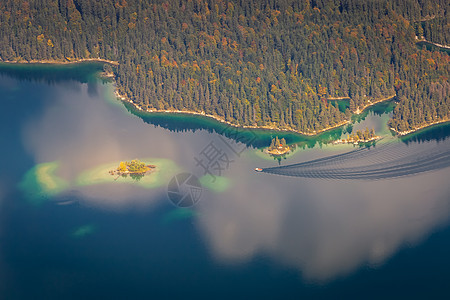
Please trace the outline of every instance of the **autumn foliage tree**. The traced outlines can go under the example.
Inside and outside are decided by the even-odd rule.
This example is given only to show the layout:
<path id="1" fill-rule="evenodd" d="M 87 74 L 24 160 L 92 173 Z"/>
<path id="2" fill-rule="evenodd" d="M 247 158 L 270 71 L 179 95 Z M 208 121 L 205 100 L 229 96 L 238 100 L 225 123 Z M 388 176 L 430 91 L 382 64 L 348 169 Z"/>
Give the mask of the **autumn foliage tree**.
<path id="1" fill-rule="evenodd" d="M 449 118 L 449 55 L 445 52 L 417 48 L 415 37 L 419 32 L 430 42 L 449 43 L 449 0 L 329 0 L 315 1 L 279 0 L 251 0 L 247 1 L 225 0 L 192 1 L 136 0 L 1 0 L 0 5 L 0 59 L 5 61 L 66 60 L 74 61 L 83 58 L 101 58 L 118 61 L 119 65 L 114 71 L 119 92 L 144 108 L 164 110 L 168 109 L 201 112 L 217 116 L 235 124 L 281 127 L 311 133 L 338 124 L 347 119 L 352 112 L 372 101 L 394 95 L 400 100 L 390 124 L 398 130 L 412 128 L 418 124 Z M 350 97 L 350 109 L 343 112 L 330 98 Z"/>

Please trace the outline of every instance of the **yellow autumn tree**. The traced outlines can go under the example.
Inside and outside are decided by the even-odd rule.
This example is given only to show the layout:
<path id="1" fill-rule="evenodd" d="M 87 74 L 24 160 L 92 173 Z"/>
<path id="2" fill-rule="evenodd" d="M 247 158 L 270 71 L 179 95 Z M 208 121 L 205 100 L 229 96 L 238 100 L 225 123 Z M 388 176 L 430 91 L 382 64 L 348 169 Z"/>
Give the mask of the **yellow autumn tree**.
<path id="1" fill-rule="evenodd" d="M 119 167 L 116 169 L 120 172 L 124 172 L 127 171 L 127 166 L 125 162 L 121 161 L 119 164 Z"/>

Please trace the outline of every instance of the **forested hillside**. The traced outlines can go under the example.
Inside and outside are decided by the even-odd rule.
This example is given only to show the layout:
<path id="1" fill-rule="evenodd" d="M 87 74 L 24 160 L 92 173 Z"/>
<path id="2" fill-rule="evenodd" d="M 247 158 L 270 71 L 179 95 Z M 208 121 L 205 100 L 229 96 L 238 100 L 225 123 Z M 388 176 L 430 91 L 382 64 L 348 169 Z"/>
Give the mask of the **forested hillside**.
<path id="1" fill-rule="evenodd" d="M 335 125 L 347 119 L 351 113 L 371 101 L 394 95 L 400 100 L 390 124 L 400 132 L 425 123 L 449 118 L 450 90 L 449 77 L 450 57 L 446 52 L 420 50 L 415 46 L 416 36 L 441 44 L 448 44 L 450 39 L 449 20 L 450 0 L 280 0 L 230 0 L 180 0 L 172 1 L 142 0 L 1 0 L 0 5 L 0 60 L 8 61 L 59 60 L 64 61 L 85 58 L 101 58 L 118 61 L 120 65 L 114 69 L 119 92 L 144 108 L 195 111 L 214 115 L 236 124 L 290 128 L 303 132 L 313 132 Z M 343 113 L 328 99 L 337 97 L 350 97 L 350 109 Z"/>

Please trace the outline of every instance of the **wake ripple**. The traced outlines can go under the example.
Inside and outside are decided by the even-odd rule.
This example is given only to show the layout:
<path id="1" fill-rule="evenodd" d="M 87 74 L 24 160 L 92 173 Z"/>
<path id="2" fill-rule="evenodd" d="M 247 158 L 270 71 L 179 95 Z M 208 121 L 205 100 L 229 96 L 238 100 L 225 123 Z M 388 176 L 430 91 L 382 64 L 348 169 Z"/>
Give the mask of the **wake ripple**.
<path id="1" fill-rule="evenodd" d="M 402 144 L 393 142 L 371 148 L 360 148 L 346 153 L 330 156 L 309 161 L 290 165 L 267 168 L 262 169 L 262 172 L 288 176 L 310 178 L 338 179 L 361 180 L 376 180 L 407 176 L 430 171 L 446 168 L 450 166 L 450 143 L 439 143 L 432 145 L 415 145 L 415 147 L 409 147 Z"/>

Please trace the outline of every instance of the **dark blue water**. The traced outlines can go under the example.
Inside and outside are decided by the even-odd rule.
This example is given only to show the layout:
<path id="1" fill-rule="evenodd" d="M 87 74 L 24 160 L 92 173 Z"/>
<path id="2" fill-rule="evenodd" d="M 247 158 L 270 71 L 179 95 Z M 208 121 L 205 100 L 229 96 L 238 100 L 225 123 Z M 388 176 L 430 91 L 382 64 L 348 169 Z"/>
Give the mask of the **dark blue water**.
<path id="1" fill-rule="evenodd" d="M 449 167 L 429 168 L 424 172 L 377 180 L 302 178 L 256 173 L 253 168 L 295 164 L 353 151 L 352 145 L 334 146 L 326 143 L 348 130 L 343 128 L 316 138 L 285 134 L 291 143 L 299 144 L 294 153 L 279 161 L 265 155 L 257 148 L 269 144 L 274 132 L 258 131 L 247 133 L 236 142 L 227 127 L 198 117 L 150 115 L 134 112 L 113 98 L 113 84 L 101 82 L 93 74 L 102 67 L 88 65 L 81 68 L 43 71 L 38 67 L 0 68 L 0 97 L 3 109 L 0 124 L 0 299 L 94 299 L 241 298 L 332 298 L 341 297 L 364 298 L 444 298 L 449 295 L 450 263 L 450 206 Z M 437 126 L 398 140 L 384 127 L 390 110 L 377 107 L 357 119 L 352 129 L 373 127 L 395 147 L 376 158 L 383 162 L 404 157 L 411 159 L 430 148 L 446 152 L 450 142 L 450 125 Z M 207 145 L 212 143 L 227 152 L 232 161 L 212 183 L 208 175 L 201 199 L 197 205 L 188 209 L 177 208 L 167 199 L 166 188 L 170 178 L 179 172 L 190 172 L 201 178 L 205 171 L 195 163 Z M 135 158 L 166 159 L 164 176 L 150 187 L 126 182 L 86 184 L 84 173 L 101 165 Z M 356 168 L 368 162 L 353 160 Z M 230 147 L 241 152 L 237 155 L 228 151 Z"/>

